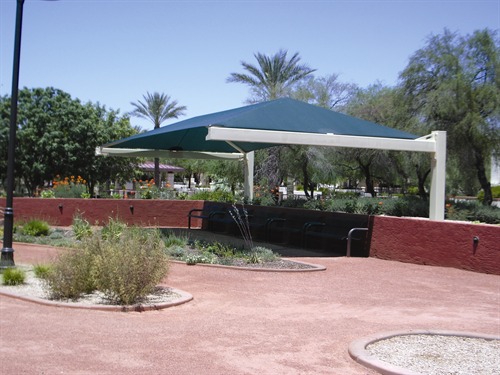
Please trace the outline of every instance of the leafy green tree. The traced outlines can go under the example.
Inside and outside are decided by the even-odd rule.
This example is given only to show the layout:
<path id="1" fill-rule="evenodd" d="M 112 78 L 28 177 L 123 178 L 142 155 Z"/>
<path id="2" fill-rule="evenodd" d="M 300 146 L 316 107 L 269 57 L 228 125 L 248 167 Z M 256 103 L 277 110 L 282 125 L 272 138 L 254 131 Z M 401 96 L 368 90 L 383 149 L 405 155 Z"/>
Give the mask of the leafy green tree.
<path id="1" fill-rule="evenodd" d="M 421 196 L 426 197 L 424 185 L 430 170 L 429 159 L 418 155 L 391 151 L 363 149 L 346 149 L 337 151 L 341 157 L 338 161 L 343 168 L 356 168 L 361 172 L 366 184 L 366 191 L 374 196 L 376 195 L 375 184 L 392 185 L 404 185 L 410 176 L 418 176 L 419 185 L 422 184 Z M 404 105 L 400 91 L 396 88 L 386 87 L 378 83 L 363 90 L 359 90 L 356 96 L 351 100 L 346 109 L 348 114 L 384 125 L 414 133 L 416 120 Z"/>
<path id="2" fill-rule="evenodd" d="M 147 92 L 147 94 L 143 96 L 143 101 L 132 102 L 131 104 L 134 108 L 131 115 L 149 120 L 153 123 L 155 129 L 159 128 L 163 122 L 171 118 L 177 118 L 180 116 L 184 115 L 184 111 L 188 108 L 184 106 L 179 106 L 177 100 L 171 100 L 171 97 L 163 93 L 154 92 L 153 94 Z M 155 158 L 154 161 L 155 167 L 154 174 L 155 184 L 160 188 L 160 181 L 159 158 Z"/>
<path id="3" fill-rule="evenodd" d="M 93 191 L 94 186 L 98 182 L 102 183 L 110 181 L 128 181 L 138 173 L 138 158 L 108 157 L 103 157 L 99 156 L 92 158 L 93 162 L 85 164 L 81 169 L 88 180 L 89 190 Z M 118 139 L 125 138 L 139 133 L 139 129 L 131 126 L 128 115 L 120 116 L 118 111 L 112 110 L 106 110 L 104 106 L 96 105 L 95 108 L 99 118 L 99 131 L 95 136 L 95 140 L 98 145 L 102 145 Z"/>
<path id="4" fill-rule="evenodd" d="M 486 29 L 476 31 L 471 35 L 462 37 L 446 29 L 442 35 L 434 35 L 429 38 L 425 47 L 419 50 L 411 57 L 408 65 L 401 74 L 400 78 L 406 97 L 417 114 L 433 128 L 447 131 L 449 159 L 455 159 L 448 165 L 453 166 L 459 165 L 461 171 L 468 171 L 462 175 L 464 180 L 470 169 L 475 170 L 478 182 L 485 194 L 484 203 L 490 205 L 492 201 L 491 185 L 488 177 L 487 168 L 491 155 L 500 151 L 500 128 L 499 124 L 500 106 L 500 46 L 497 32 Z"/>
<path id="5" fill-rule="evenodd" d="M 356 84 L 340 82 L 338 74 L 332 74 L 327 76 L 321 77 L 308 76 L 303 80 L 298 82 L 292 94 L 293 98 L 306 102 L 310 104 L 314 104 L 327 109 L 339 111 L 346 105 L 359 89 Z"/>
<path id="6" fill-rule="evenodd" d="M 82 176 L 86 181 L 91 191 L 96 183 L 110 177 L 103 171 L 107 168 L 124 168 L 130 161 L 129 159 L 115 160 L 120 158 L 103 158 L 95 155 L 96 147 L 125 136 L 132 135 L 137 131 L 130 127 L 128 117 L 119 118 L 117 112 L 107 112 L 104 107 L 96 106 L 90 103 L 83 104 L 77 99 L 73 99 L 69 94 L 49 86 L 48 88 L 22 89 L 19 94 L 17 143 L 16 150 L 16 175 L 22 178 L 29 194 L 33 195 L 37 188 L 52 180 L 57 176 Z M 4 134 L 10 107 L 7 100 L 1 100 L 0 123 L 0 144 L 7 144 Z"/>
<path id="7" fill-rule="evenodd" d="M 285 156 L 282 160 L 285 166 L 287 180 L 291 176 L 295 179 L 300 179 L 303 186 L 306 197 L 311 200 L 314 196 L 314 192 L 319 182 L 330 182 L 334 178 L 331 172 L 334 170 L 329 164 L 325 156 L 330 154 L 327 149 L 319 147 L 299 146 L 288 146 L 285 150 Z M 357 85 L 340 82 L 337 74 L 332 74 L 324 77 L 316 77 L 309 75 L 295 85 L 291 94 L 293 98 L 331 110 L 341 110 L 349 101 L 354 96 L 358 89 Z M 290 194 L 291 187 L 286 186 L 289 194 Z"/>

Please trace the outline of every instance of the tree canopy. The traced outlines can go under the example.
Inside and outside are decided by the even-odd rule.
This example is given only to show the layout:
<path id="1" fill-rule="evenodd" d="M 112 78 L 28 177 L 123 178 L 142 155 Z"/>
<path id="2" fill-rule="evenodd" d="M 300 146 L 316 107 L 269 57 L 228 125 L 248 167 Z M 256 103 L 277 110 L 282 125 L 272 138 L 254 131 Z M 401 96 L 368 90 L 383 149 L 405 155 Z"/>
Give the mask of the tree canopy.
<path id="1" fill-rule="evenodd" d="M 133 163 L 130 159 L 118 158 L 103 158 L 95 155 L 96 147 L 116 139 L 136 134 L 137 130 L 131 127 L 128 116 L 119 116 L 118 111 L 108 110 L 102 106 L 90 103 L 82 104 L 78 99 L 74 99 L 64 91 L 49 87 L 47 88 L 22 89 L 19 94 L 17 139 L 15 164 L 16 176 L 22 177 L 29 194 L 33 195 L 38 187 L 42 187 L 57 176 L 80 176 L 86 180 L 91 190 L 97 182 L 103 182 L 118 175 L 133 175 Z M 0 144 L 5 151 L 8 142 L 7 131 L 9 125 L 8 116 L 10 112 L 10 100 L 7 96 L 0 98 Z M 0 164 L 0 175 L 3 179 L 6 174 L 5 164 Z"/>
<path id="2" fill-rule="evenodd" d="M 248 73 L 232 73 L 226 81 L 231 82 L 242 83 L 250 86 L 253 97 L 248 101 L 254 103 L 268 100 L 272 100 L 290 95 L 292 86 L 315 71 L 304 64 L 298 64 L 301 60 L 297 51 L 292 57 L 288 58 L 286 50 L 279 50 L 276 54 L 269 56 L 259 53 L 253 54 L 258 64 L 257 66 L 251 64 L 243 61 L 241 63 L 244 69 Z"/>
<path id="3" fill-rule="evenodd" d="M 434 35 L 429 38 L 425 47 L 419 50 L 411 57 L 408 65 L 400 75 L 401 83 L 413 111 L 422 119 L 422 123 L 433 128 L 447 131 L 449 167 L 458 167 L 458 175 L 465 179 L 470 176 L 469 171 L 474 170 L 479 185 L 485 193 L 484 203 L 492 204 L 491 184 L 488 178 L 487 168 L 491 155 L 500 152 L 500 43 L 496 32 L 486 29 L 475 31 L 472 35 L 460 36 L 447 30 L 441 35 Z M 461 191 L 466 194 L 474 194 L 473 187 L 469 185 L 469 191 Z"/>

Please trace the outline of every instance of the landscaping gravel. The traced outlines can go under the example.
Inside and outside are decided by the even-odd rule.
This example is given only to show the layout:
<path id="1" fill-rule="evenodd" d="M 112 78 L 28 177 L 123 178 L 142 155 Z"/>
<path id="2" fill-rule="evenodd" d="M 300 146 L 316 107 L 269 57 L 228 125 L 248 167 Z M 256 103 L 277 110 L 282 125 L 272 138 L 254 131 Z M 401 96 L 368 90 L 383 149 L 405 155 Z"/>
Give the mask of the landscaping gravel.
<path id="1" fill-rule="evenodd" d="M 484 339 L 458 336 L 419 334 L 397 336 L 379 341 L 367 346 L 366 350 L 374 357 L 385 362 L 422 374 L 431 375 L 500 375 L 500 340 L 488 340 Z"/>
<path id="2" fill-rule="evenodd" d="M 29 270 L 26 273 L 27 278 L 24 284 L 13 286 L 0 285 L 0 291 L 11 293 L 24 297 L 51 300 L 49 291 L 43 280 L 37 278 L 33 275 L 33 271 Z M 150 295 L 146 296 L 144 300 L 140 301 L 141 305 L 146 306 L 170 302 L 179 299 L 180 295 L 171 290 L 171 288 L 162 286 L 158 286 Z M 78 300 L 58 300 L 56 301 L 70 304 L 89 305 L 114 305 L 103 293 L 97 291 L 93 293 L 82 295 Z"/>

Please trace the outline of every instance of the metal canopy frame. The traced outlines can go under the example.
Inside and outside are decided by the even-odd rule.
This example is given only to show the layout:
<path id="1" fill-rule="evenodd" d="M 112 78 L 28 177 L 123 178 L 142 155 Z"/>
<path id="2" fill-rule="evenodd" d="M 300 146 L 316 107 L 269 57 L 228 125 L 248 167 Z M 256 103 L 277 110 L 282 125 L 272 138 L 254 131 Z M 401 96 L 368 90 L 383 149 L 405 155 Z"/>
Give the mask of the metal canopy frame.
<path id="1" fill-rule="evenodd" d="M 241 141 L 262 143 L 306 145 L 313 146 L 342 147 L 421 152 L 431 153 L 431 183 L 429 209 L 429 219 L 434 220 L 444 220 L 446 168 L 446 131 L 435 131 L 428 135 L 413 140 L 407 139 L 336 135 L 329 133 L 323 134 L 300 132 L 290 132 L 248 129 L 241 129 L 212 126 L 208 128 L 207 140 L 224 140 L 230 142 L 237 142 Z M 245 196 L 252 198 L 252 189 L 248 190 L 245 183 Z M 252 170 L 249 164 L 246 168 L 246 174 L 253 170 L 253 154 L 252 157 Z"/>
<path id="2" fill-rule="evenodd" d="M 333 111 L 290 98 L 278 99 L 195 117 L 144 133 L 138 134 L 103 145 L 97 152 L 110 155 L 179 158 L 222 159 L 240 159 L 244 162 L 245 174 L 245 195 L 250 201 L 253 197 L 253 183 L 254 151 L 278 145 L 294 144 L 316 146 L 364 148 L 424 152 L 432 154 L 432 178 L 430 218 L 441 221 L 444 217 L 446 140 L 446 132 L 435 132 L 428 136 L 419 138 L 413 134 Z"/>

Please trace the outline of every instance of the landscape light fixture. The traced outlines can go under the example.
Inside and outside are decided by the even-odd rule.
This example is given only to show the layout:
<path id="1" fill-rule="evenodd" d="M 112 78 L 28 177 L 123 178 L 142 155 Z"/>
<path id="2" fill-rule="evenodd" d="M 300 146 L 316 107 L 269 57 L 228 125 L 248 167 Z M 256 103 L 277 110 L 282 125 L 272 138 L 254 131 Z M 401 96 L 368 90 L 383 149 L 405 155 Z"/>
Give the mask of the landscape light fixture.
<path id="1" fill-rule="evenodd" d="M 13 232 L 14 216 L 13 203 L 14 181 L 16 132 L 17 124 L 18 97 L 21 38 L 24 0 L 17 0 L 15 31 L 13 68 L 11 99 L 10 125 L 8 147 L 7 178 L 6 204 L 4 211 L 4 223 L 3 246 L 1 250 L 0 264 L 0 268 L 7 268 L 15 266 L 14 258 L 13 239 Z"/>

